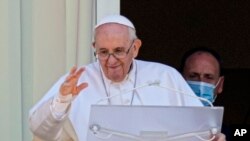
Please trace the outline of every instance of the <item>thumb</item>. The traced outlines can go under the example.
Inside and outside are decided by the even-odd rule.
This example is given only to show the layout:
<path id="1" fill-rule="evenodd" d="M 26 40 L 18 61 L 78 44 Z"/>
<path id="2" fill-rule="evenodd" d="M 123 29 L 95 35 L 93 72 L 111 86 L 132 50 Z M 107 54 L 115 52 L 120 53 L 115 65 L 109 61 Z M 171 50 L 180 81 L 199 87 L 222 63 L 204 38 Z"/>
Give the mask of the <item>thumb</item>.
<path id="1" fill-rule="evenodd" d="M 81 83 L 79 86 L 75 87 L 72 93 L 74 95 L 78 95 L 80 92 L 81 91 L 87 87 L 88 87 L 88 83 Z"/>

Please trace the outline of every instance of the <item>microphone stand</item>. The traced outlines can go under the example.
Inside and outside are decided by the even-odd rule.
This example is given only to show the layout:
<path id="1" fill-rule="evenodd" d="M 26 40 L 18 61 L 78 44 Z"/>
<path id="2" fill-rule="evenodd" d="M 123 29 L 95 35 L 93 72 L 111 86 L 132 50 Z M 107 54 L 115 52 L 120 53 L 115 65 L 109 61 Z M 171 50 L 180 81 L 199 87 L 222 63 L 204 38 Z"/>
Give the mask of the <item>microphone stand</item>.
<path id="1" fill-rule="evenodd" d="M 167 90 L 173 91 L 179 94 L 182 94 L 182 96 L 186 96 L 201 100 L 202 101 L 208 102 L 207 103 L 211 106 L 209 107 L 214 107 L 212 103 L 208 100 L 204 98 L 189 94 L 188 94 L 185 92 L 178 90 L 165 86 L 160 85 L 160 81 L 152 81 L 154 82 L 149 82 L 145 84 L 134 88 L 124 92 L 123 94 L 123 92 L 110 96 L 103 98 L 96 102 L 98 103 L 95 104 L 98 104 L 102 102 L 103 101 L 105 101 L 114 97 L 123 95 L 130 94 L 130 92 L 135 91 L 138 89 L 139 89 L 150 86 L 154 86 L 159 87 L 165 89 L 169 89 Z M 139 98 L 139 94 L 136 92 L 138 96 Z M 143 102 L 139 99 L 142 104 Z"/>

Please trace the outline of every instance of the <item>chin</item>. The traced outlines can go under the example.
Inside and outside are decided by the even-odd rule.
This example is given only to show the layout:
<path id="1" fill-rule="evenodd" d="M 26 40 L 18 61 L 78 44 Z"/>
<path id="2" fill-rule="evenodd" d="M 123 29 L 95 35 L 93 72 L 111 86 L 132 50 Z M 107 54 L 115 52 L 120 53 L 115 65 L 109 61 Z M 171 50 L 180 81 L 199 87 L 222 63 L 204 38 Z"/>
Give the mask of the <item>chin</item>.
<path id="1" fill-rule="evenodd" d="M 108 76 L 108 78 L 112 80 L 112 81 L 116 81 L 117 82 L 122 81 L 124 77 L 122 73 L 121 74 L 119 70 L 118 72 L 120 73 L 115 73 L 118 71 L 109 71 Z"/>
<path id="2" fill-rule="evenodd" d="M 116 78 L 118 77 L 113 78 L 115 77 L 111 78 L 112 81 L 116 82 L 120 82 L 124 79 L 120 77 Z"/>

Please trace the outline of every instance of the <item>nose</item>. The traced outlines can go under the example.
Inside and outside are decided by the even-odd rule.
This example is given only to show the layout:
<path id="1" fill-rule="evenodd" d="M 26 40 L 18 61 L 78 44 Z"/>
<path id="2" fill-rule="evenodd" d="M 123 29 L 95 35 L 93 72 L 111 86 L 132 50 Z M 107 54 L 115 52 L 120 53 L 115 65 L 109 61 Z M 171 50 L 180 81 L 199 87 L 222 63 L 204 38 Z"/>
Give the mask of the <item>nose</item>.
<path id="1" fill-rule="evenodd" d="M 117 59 L 112 52 L 111 55 L 110 53 L 107 59 L 107 63 L 110 64 L 114 64 L 117 60 Z"/>
<path id="2" fill-rule="evenodd" d="M 204 81 L 204 79 L 201 75 L 198 77 L 198 81 Z"/>
<path id="3" fill-rule="evenodd" d="M 209 80 L 206 76 L 202 75 L 200 75 L 198 79 L 199 79 L 199 81 L 210 83 L 212 83 L 210 81 L 212 80 Z"/>

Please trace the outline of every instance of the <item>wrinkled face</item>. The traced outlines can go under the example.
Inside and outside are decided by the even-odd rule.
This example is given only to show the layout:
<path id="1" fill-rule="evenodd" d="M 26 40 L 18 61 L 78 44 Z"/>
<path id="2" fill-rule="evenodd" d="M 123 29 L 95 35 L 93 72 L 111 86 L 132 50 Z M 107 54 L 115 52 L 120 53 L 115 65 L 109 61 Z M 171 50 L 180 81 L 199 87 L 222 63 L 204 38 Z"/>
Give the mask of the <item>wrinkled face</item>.
<path id="1" fill-rule="evenodd" d="M 115 82 L 119 82 L 123 80 L 124 80 L 130 69 L 133 59 L 137 56 L 141 43 L 139 39 L 135 39 L 135 40 L 130 39 L 129 34 L 128 27 L 123 25 L 110 23 L 102 25 L 96 29 L 95 40 L 94 44 L 93 42 L 93 47 L 94 47 L 97 53 L 105 51 L 110 53 L 106 59 L 100 59 L 100 56 L 98 59 L 100 63 L 106 77 L 111 80 Z M 119 58 L 115 57 L 112 53 L 120 51 L 125 51 L 127 55 L 123 58 Z"/>
<path id="2" fill-rule="evenodd" d="M 193 54 L 186 60 L 185 65 L 183 71 L 183 77 L 187 80 L 196 81 L 200 81 L 205 82 L 216 85 L 218 81 L 219 81 L 218 85 L 215 91 L 215 94 L 221 93 L 223 88 L 224 77 L 220 77 L 219 74 L 219 64 L 215 58 L 211 55 L 209 53 L 203 52 L 197 52 Z M 219 80 L 220 78 L 220 82 Z"/>

